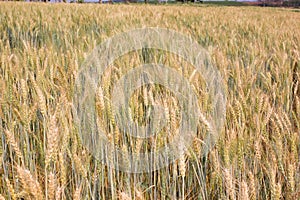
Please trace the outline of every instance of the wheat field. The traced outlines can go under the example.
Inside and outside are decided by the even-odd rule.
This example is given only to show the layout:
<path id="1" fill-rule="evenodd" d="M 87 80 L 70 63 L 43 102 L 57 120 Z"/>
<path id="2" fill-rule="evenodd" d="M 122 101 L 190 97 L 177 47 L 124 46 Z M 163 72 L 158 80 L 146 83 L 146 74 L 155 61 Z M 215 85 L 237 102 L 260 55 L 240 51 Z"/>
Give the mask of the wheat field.
<path id="1" fill-rule="evenodd" d="M 0 131 L 1 135 L 0 150 L 0 199 L 122 199 L 239 199 L 243 200 L 264 199 L 300 199 L 300 45 L 300 14 L 291 9 L 248 7 L 231 7 L 176 5 L 98 5 L 23 3 L 8 3 L 0 2 Z M 205 157 L 201 156 L 203 133 L 208 128 L 204 125 L 199 125 L 197 134 L 191 147 L 178 160 L 166 167 L 149 173 L 127 173 L 116 170 L 100 162 L 85 148 L 80 139 L 72 110 L 75 78 L 84 60 L 93 49 L 104 40 L 118 33 L 136 28 L 159 27 L 171 29 L 190 36 L 210 52 L 212 63 L 216 66 L 223 78 L 227 96 L 226 111 L 226 119 L 215 145 Z M 97 93 L 96 106 L 98 121 L 106 132 L 110 141 L 125 151 L 131 150 L 138 152 L 166 145 L 176 133 L 179 121 L 178 112 L 178 103 L 171 92 L 160 86 L 154 85 L 138 89 L 131 98 L 130 105 L 132 120 L 139 123 L 148 123 L 145 115 L 150 104 L 161 104 L 167 117 L 166 127 L 162 130 L 157 138 L 146 141 L 131 139 L 119 129 L 114 118 L 114 111 L 110 103 L 111 90 L 115 81 L 133 67 L 145 62 L 144 52 L 133 52 L 115 61 L 107 70 Z M 193 71 L 192 66 L 170 54 L 160 58 L 160 53 L 146 52 L 147 57 L 158 62 L 168 63 L 189 79 Z M 203 79 L 196 75 L 191 81 L 200 97 L 198 102 L 203 110 L 209 111 L 211 103 L 204 89 Z"/>

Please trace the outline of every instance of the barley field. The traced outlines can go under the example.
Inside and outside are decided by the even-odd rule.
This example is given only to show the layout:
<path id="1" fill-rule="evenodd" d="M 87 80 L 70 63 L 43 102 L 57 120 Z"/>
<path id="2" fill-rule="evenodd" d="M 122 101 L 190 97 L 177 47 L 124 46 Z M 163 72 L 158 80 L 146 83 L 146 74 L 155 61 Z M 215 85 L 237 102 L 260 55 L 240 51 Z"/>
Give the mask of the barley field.
<path id="1" fill-rule="evenodd" d="M 204 6 L 188 5 L 147 5 L 131 4 L 127 5 L 15 3 L 0 2 L 0 131 L 1 135 L 0 150 L 0 199 L 119 199 L 123 200 L 164 199 L 237 199 L 241 200 L 268 199 L 300 199 L 300 22 L 300 14 L 297 10 L 278 8 Z M 78 128 L 74 120 L 73 105 L 74 86 L 77 73 L 85 59 L 96 46 L 111 36 L 129 30 L 144 27 L 159 27 L 171 29 L 190 36 L 210 53 L 212 63 L 219 71 L 222 76 L 227 98 L 226 107 L 226 119 L 215 144 L 208 154 L 203 157 L 203 135 L 208 129 L 207 124 L 199 124 L 192 146 L 175 161 L 168 166 L 148 173 L 126 173 L 105 165 L 93 156 L 82 143 L 78 133 Z M 189 79 L 199 97 L 199 104 L 202 110 L 209 112 L 212 103 L 205 91 L 205 84 L 200 74 L 192 77 L 193 67 L 169 53 L 160 58 L 161 52 L 146 52 L 136 51 L 119 58 L 106 70 L 98 89 L 95 101 L 98 122 L 111 142 L 125 151 L 148 151 L 168 144 L 177 132 L 180 108 L 174 95 L 162 86 L 154 85 L 143 87 L 134 92 L 130 100 L 131 120 L 141 124 L 147 123 L 146 113 L 150 104 L 161 104 L 167 117 L 166 126 L 157 137 L 144 141 L 137 139 L 132 139 L 118 128 L 114 118 L 115 111 L 110 102 L 112 88 L 115 82 L 130 69 L 145 62 L 150 58 L 156 62 L 165 62 Z"/>

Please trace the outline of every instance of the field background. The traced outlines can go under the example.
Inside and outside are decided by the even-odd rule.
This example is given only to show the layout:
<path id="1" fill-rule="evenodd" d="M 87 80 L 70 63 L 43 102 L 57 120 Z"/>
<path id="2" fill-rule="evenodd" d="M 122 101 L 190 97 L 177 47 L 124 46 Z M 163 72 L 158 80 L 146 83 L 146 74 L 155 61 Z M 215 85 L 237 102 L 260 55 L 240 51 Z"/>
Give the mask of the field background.
<path id="1" fill-rule="evenodd" d="M 0 199 L 203 199 L 300 199 L 299 135 L 300 131 L 300 22 L 300 16 L 297 10 L 277 8 L 197 6 L 119 5 L 93 5 L 0 3 L 0 131 L 1 135 L 0 150 Z M 147 174 L 128 174 L 116 171 L 103 165 L 89 154 L 81 144 L 72 114 L 72 97 L 75 77 L 84 59 L 100 42 L 117 33 L 128 30 L 147 26 L 169 28 L 190 35 L 211 53 L 212 60 L 223 76 L 227 95 L 227 115 L 225 125 L 216 145 L 208 155 L 206 163 L 200 156 L 201 140 L 196 138 L 192 149 L 169 167 Z M 110 119 L 112 111 L 109 102 L 100 100 L 103 95 L 109 98 L 109 89 L 115 80 L 114 72 L 109 72 L 103 87 L 104 92 L 99 94 L 99 115 L 103 114 L 105 125 L 114 125 Z M 204 96 L 199 100 L 202 105 L 210 104 L 208 98 Z M 172 109 L 164 106 L 172 119 Z M 133 105 L 133 109 L 142 112 Z M 121 62 L 115 66 L 122 66 Z"/>

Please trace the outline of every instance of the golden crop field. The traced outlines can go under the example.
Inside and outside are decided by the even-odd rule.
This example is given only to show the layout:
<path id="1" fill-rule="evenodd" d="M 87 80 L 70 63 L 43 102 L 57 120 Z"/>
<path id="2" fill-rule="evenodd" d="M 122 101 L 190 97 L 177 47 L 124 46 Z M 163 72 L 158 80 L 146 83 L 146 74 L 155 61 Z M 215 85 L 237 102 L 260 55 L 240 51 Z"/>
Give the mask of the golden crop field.
<path id="1" fill-rule="evenodd" d="M 236 199 L 244 200 L 263 199 L 300 199 L 300 22 L 299 10 L 276 8 L 204 6 L 189 5 L 147 5 L 131 4 L 127 5 L 18 3 L 0 2 L 0 131 L 1 135 L 0 150 L 0 199 L 119 199 L 123 200 L 164 199 Z M 84 61 L 97 45 L 118 33 L 144 27 L 160 27 L 174 30 L 190 37 L 209 52 L 212 64 L 219 70 L 226 95 L 226 117 L 215 144 L 207 154 L 203 154 L 204 139 L 203 133 L 210 132 L 210 123 L 204 120 L 197 127 L 197 132 L 190 147 L 169 165 L 153 171 L 141 173 L 127 173 L 105 164 L 95 157 L 82 142 L 74 114 L 74 88 L 77 75 Z M 146 139 L 132 138 L 119 128 L 114 115 L 116 111 L 111 103 L 112 90 L 114 83 L 135 66 L 150 62 L 167 64 L 189 80 L 199 98 L 198 103 L 202 110 L 209 113 L 213 104 L 205 89 L 205 83 L 200 74 L 195 76 L 193 66 L 167 51 L 163 57 L 161 51 L 133 51 L 119 58 L 106 69 L 101 82 L 97 87 L 95 102 L 97 114 L 97 123 L 104 131 L 109 141 L 124 152 L 149 152 L 168 145 L 178 132 L 181 110 L 173 93 L 161 85 L 151 84 L 147 87 L 143 86 L 135 91 L 129 101 L 131 121 L 141 124 L 146 124 L 152 120 L 147 113 L 154 103 L 162 106 L 165 118 L 165 126 L 156 136 Z"/>

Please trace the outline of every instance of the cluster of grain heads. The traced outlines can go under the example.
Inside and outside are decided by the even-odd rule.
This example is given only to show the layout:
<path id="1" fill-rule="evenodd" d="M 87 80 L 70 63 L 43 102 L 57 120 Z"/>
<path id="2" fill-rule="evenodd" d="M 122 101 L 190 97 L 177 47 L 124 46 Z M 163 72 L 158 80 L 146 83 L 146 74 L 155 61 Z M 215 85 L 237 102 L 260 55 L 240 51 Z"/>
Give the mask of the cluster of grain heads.
<path id="1" fill-rule="evenodd" d="M 152 6 L 66 5 L 3 3 L 0 7 L 0 131 L 2 138 L 0 145 L 1 161 L 0 199 L 175 199 L 285 199 L 290 200 L 299 199 L 300 185 L 299 157 L 300 103 L 299 43 L 300 39 L 299 15 L 291 10 L 255 8 L 212 7 Z M 189 35 L 202 45 L 208 48 L 213 62 L 222 75 L 228 96 L 225 127 L 219 134 L 219 139 L 208 156 L 203 159 L 201 149 L 205 145 L 204 136 L 211 128 L 206 115 L 201 116 L 201 123 L 198 127 L 198 131 L 188 152 L 181 152 L 179 160 L 164 168 L 150 173 L 128 174 L 107 166 L 91 155 L 81 142 L 72 110 L 72 99 L 75 78 L 86 55 L 98 44 L 113 34 L 143 26 L 160 27 L 167 27 Z M 133 52 L 123 56 L 107 69 L 96 92 L 97 125 L 106 132 L 110 142 L 123 151 L 124 161 L 130 164 L 129 153 L 156 151 L 170 143 L 178 132 L 181 108 L 179 103 L 171 92 L 159 85 L 150 84 L 135 91 L 131 98 L 128 110 L 130 122 L 142 125 L 152 121 L 153 105 L 161 105 L 163 111 L 159 124 L 165 119 L 167 126 L 148 140 L 131 138 L 125 131 L 119 128 L 114 116 L 116 111 L 111 103 L 111 93 L 115 82 L 134 67 L 139 66 L 145 61 L 151 61 L 171 66 L 191 82 L 195 91 L 199 96 L 199 106 L 204 113 L 210 111 L 212 105 L 203 80 L 184 60 L 171 54 L 144 50 L 140 52 Z"/>
<path id="2" fill-rule="evenodd" d="M 33 176 L 30 171 L 20 166 L 17 166 L 17 174 L 19 178 L 22 185 L 22 187 L 25 193 L 24 194 L 25 196 L 29 195 L 29 198 L 40 199 L 44 199 L 44 196 L 42 188 L 40 184 L 37 180 L 36 177 Z"/>

